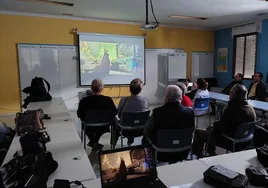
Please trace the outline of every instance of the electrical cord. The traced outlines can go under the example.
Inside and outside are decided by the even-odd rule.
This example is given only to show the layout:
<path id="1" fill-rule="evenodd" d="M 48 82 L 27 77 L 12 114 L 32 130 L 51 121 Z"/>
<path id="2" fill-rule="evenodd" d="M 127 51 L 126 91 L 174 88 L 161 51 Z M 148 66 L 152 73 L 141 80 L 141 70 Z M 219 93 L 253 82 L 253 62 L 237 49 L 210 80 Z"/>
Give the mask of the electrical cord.
<path id="1" fill-rule="evenodd" d="M 158 27 L 159 23 L 156 17 L 154 12 L 154 8 L 153 5 L 152 0 L 150 0 L 151 10 L 154 18 Z"/>

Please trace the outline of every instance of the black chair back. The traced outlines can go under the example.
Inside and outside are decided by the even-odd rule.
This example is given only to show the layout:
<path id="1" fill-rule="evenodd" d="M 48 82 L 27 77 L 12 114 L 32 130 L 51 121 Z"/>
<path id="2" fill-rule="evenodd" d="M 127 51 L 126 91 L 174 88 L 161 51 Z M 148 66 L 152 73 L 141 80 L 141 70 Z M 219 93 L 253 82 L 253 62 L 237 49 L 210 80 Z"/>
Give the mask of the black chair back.
<path id="1" fill-rule="evenodd" d="M 245 122 L 243 123 L 242 123 L 237 127 L 236 132 L 234 138 L 235 139 L 245 139 L 252 135 L 254 133 L 255 127 L 256 122 Z"/>
<path id="2" fill-rule="evenodd" d="M 95 124 L 98 123 L 104 123 L 113 121 L 114 117 L 111 113 L 110 111 L 104 110 L 89 110 L 85 112 L 87 113 L 86 114 L 85 118 L 86 122 L 85 123 Z"/>
<path id="3" fill-rule="evenodd" d="M 145 125 L 148 120 L 150 116 L 150 111 L 146 111 L 142 112 L 123 112 L 121 117 L 120 124 L 124 127 L 137 127 Z"/>
<path id="4" fill-rule="evenodd" d="M 177 148 L 182 148 L 186 147 L 191 146 L 192 142 L 192 139 L 194 128 L 189 128 L 191 129 L 160 129 L 156 131 L 156 142 L 158 143 L 152 143 L 158 148 L 168 149 Z"/>

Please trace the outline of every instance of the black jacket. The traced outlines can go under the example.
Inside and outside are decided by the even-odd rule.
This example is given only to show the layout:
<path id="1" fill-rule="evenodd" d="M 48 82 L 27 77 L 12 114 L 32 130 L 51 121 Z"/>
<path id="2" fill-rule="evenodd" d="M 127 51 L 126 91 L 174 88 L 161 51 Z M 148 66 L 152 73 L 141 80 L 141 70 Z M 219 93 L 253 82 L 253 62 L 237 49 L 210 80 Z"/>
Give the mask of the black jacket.
<path id="1" fill-rule="evenodd" d="M 88 121 L 92 120 L 90 119 L 94 119 L 98 118 L 96 116 L 97 114 L 93 114 L 96 110 L 96 113 L 99 112 L 103 112 L 103 116 L 104 116 L 104 114 L 107 115 L 111 116 L 106 119 L 113 118 L 117 115 L 117 110 L 115 105 L 111 97 L 100 95 L 94 95 L 83 98 L 80 102 L 79 105 L 77 112 L 77 116 L 83 121 L 89 122 Z M 91 112 L 92 113 L 87 113 L 87 112 Z M 100 117 L 103 118 L 105 117 Z"/>
<path id="2" fill-rule="evenodd" d="M 254 97 L 250 97 L 249 99 L 263 101 L 265 101 L 265 99 L 267 96 L 266 92 L 267 88 L 265 84 L 264 83 L 260 81 L 257 85 L 256 88 L 256 93 Z M 254 83 L 252 82 L 249 87 L 248 94 L 249 94 Z"/>
<path id="3" fill-rule="evenodd" d="M 155 135 L 155 131 L 159 129 L 182 129 L 193 128 L 195 127 L 194 118 L 194 113 L 192 109 L 191 108 L 183 107 L 180 103 L 176 102 L 169 102 L 162 106 L 154 109 L 151 117 L 148 122 L 148 126 L 145 135 L 149 136 L 154 143 Z"/>
<path id="4" fill-rule="evenodd" d="M 241 81 L 238 82 L 234 80 L 235 81 L 233 81 L 226 87 L 220 92 L 227 95 L 229 95 L 230 91 L 234 85 L 239 84 L 243 85 L 243 82 Z"/>
<path id="5" fill-rule="evenodd" d="M 227 135 L 228 136 L 233 137 L 236 131 L 237 126 L 245 122 L 252 122 L 256 121 L 256 115 L 254 110 L 252 106 L 250 106 L 246 100 L 232 101 L 231 100 L 228 102 L 228 106 L 224 111 L 219 121 L 214 124 L 215 135 L 216 139 L 222 133 Z"/>

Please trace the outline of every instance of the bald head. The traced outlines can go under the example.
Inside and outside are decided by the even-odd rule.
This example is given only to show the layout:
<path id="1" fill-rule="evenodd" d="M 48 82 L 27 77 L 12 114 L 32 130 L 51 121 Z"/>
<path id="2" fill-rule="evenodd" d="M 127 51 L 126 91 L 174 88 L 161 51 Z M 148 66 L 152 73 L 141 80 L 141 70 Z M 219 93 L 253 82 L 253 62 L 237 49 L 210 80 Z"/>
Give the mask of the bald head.
<path id="1" fill-rule="evenodd" d="M 169 85 L 166 89 L 166 102 L 177 102 L 181 103 L 182 99 L 182 90 L 176 85 Z"/>
<path id="2" fill-rule="evenodd" d="M 247 89 L 244 85 L 238 84 L 237 84 L 233 86 L 230 92 L 230 100 L 247 100 L 247 93 L 248 93 Z"/>
<path id="3" fill-rule="evenodd" d="M 97 94 L 102 92 L 103 88 L 103 83 L 101 79 L 94 79 L 91 84 L 91 89 L 93 93 L 93 94 Z"/>

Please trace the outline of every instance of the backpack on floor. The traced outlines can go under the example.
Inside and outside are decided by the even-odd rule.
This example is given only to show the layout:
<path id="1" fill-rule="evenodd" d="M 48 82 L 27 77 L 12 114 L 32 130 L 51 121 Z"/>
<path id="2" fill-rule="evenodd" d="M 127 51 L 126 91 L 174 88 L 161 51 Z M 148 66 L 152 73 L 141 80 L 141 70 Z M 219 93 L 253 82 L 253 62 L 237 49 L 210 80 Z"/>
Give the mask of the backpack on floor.
<path id="1" fill-rule="evenodd" d="M 50 94 L 49 93 L 50 89 L 50 85 L 48 82 L 48 81 L 41 77 L 35 77 L 31 82 L 31 86 L 27 87 L 22 90 L 25 93 L 30 95 L 25 99 L 24 100 L 25 103 L 22 106 L 23 108 L 27 108 L 27 105 L 31 102 L 46 101 L 50 101 L 52 98 Z M 46 83 L 47 89 L 46 88 L 44 83 Z"/>

